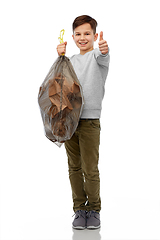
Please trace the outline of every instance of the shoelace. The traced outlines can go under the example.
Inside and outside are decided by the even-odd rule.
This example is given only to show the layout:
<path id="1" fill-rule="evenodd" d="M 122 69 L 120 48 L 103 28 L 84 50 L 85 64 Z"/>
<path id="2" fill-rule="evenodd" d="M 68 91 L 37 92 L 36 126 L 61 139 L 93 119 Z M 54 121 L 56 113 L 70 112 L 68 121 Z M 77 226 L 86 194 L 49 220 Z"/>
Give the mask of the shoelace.
<path id="1" fill-rule="evenodd" d="M 89 211 L 88 213 L 87 211 L 86 217 L 89 218 L 92 216 L 96 218 L 97 219 L 99 218 L 97 218 L 95 213 L 97 212 L 95 211 Z"/>
<path id="2" fill-rule="evenodd" d="M 76 215 L 78 216 L 76 217 L 83 217 L 84 219 L 86 218 L 82 215 L 82 211 L 80 210 L 76 211 L 76 212 L 72 217 Z"/>
<path id="3" fill-rule="evenodd" d="M 91 210 L 93 211 L 86 212 L 86 217 L 89 218 L 92 216 L 96 218 L 97 219 L 99 218 L 97 218 L 95 213 L 97 212 L 95 211 Z M 72 217 L 76 215 L 78 216 L 76 217 L 83 217 L 84 219 L 86 218 L 82 215 L 82 211 L 81 210 L 77 210 L 79 211 L 76 211 Z"/>

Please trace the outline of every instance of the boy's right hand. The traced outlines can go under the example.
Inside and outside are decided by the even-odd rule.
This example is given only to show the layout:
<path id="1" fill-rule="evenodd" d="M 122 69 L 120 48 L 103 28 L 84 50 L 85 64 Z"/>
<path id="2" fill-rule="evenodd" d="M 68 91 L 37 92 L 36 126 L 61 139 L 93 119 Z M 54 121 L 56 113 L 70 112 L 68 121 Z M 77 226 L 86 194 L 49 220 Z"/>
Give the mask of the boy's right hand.
<path id="1" fill-rule="evenodd" d="M 61 55 L 66 53 L 66 48 L 67 42 L 66 42 L 59 44 L 57 47 L 57 51 L 59 56 L 61 56 Z"/>

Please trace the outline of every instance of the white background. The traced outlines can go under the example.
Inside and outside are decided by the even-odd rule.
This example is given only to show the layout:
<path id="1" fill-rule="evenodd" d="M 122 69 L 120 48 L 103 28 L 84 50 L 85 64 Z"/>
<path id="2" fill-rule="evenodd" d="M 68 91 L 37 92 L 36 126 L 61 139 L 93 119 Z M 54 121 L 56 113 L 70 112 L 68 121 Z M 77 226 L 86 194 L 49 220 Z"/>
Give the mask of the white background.
<path id="1" fill-rule="evenodd" d="M 159 7 L 160 1 L 152 0 L 144 0 L 76 1 L 69 0 L 51 1 L 47 0 L 9 1 L 0 1 L 0 88 L 0 122 L 1 152 L 0 164 L 1 190 L 0 194 L 1 207 L 0 211 L 1 221 L 1 240 L 42 240 L 90 239 L 94 240 L 115 239 L 160 239 L 160 122 L 160 41 L 159 26 L 160 22 Z M 64 40 L 68 42 L 66 55 L 70 56 L 79 52 L 72 39 L 72 23 L 76 16 L 85 14 L 90 15 L 96 19 L 98 23 L 97 33 L 102 30 L 110 48 L 111 59 L 109 73 L 106 84 L 106 93 L 103 102 L 101 121 L 100 169 L 102 208 L 101 214 L 102 226 L 101 231 L 73 231 L 71 225 L 73 217 L 71 189 L 68 177 L 67 159 L 64 146 L 59 148 L 44 136 L 42 121 L 37 100 L 39 88 L 54 61 L 57 57 L 56 47 L 59 43 L 58 39 L 60 30 L 65 29 Z M 95 47 L 99 46 L 97 40 Z"/>

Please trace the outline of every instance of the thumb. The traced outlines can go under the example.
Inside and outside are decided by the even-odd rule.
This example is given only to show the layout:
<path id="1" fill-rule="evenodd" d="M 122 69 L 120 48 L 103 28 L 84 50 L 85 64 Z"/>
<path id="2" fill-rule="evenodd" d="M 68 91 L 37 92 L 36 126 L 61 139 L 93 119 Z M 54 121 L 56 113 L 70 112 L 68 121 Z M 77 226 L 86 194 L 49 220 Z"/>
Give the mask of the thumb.
<path id="1" fill-rule="evenodd" d="M 100 35 L 99 41 L 102 41 L 103 39 L 103 30 L 102 32 L 101 30 Z"/>
<path id="2" fill-rule="evenodd" d="M 65 45 L 67 45 L 67 42 L 64 42 Z"/>

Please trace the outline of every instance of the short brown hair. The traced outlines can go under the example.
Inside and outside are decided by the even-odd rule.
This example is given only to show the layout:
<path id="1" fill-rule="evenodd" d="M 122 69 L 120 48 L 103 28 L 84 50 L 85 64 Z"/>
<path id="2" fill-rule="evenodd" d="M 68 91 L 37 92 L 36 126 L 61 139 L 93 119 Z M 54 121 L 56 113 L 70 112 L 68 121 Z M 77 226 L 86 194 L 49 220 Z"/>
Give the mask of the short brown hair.
<path id="1" fill-rule="evenodd" d="M 87 15 L 84 15 L 77 17 L 74 21 L 72 25 L 73 31 L 74 33 L 74 29 L 77 27 L 86 23 L 89 23 L 92 29 L 93 29 L 93 33 L 95 34 L 96 33 L 97 21 L 91 17 Z"/>

